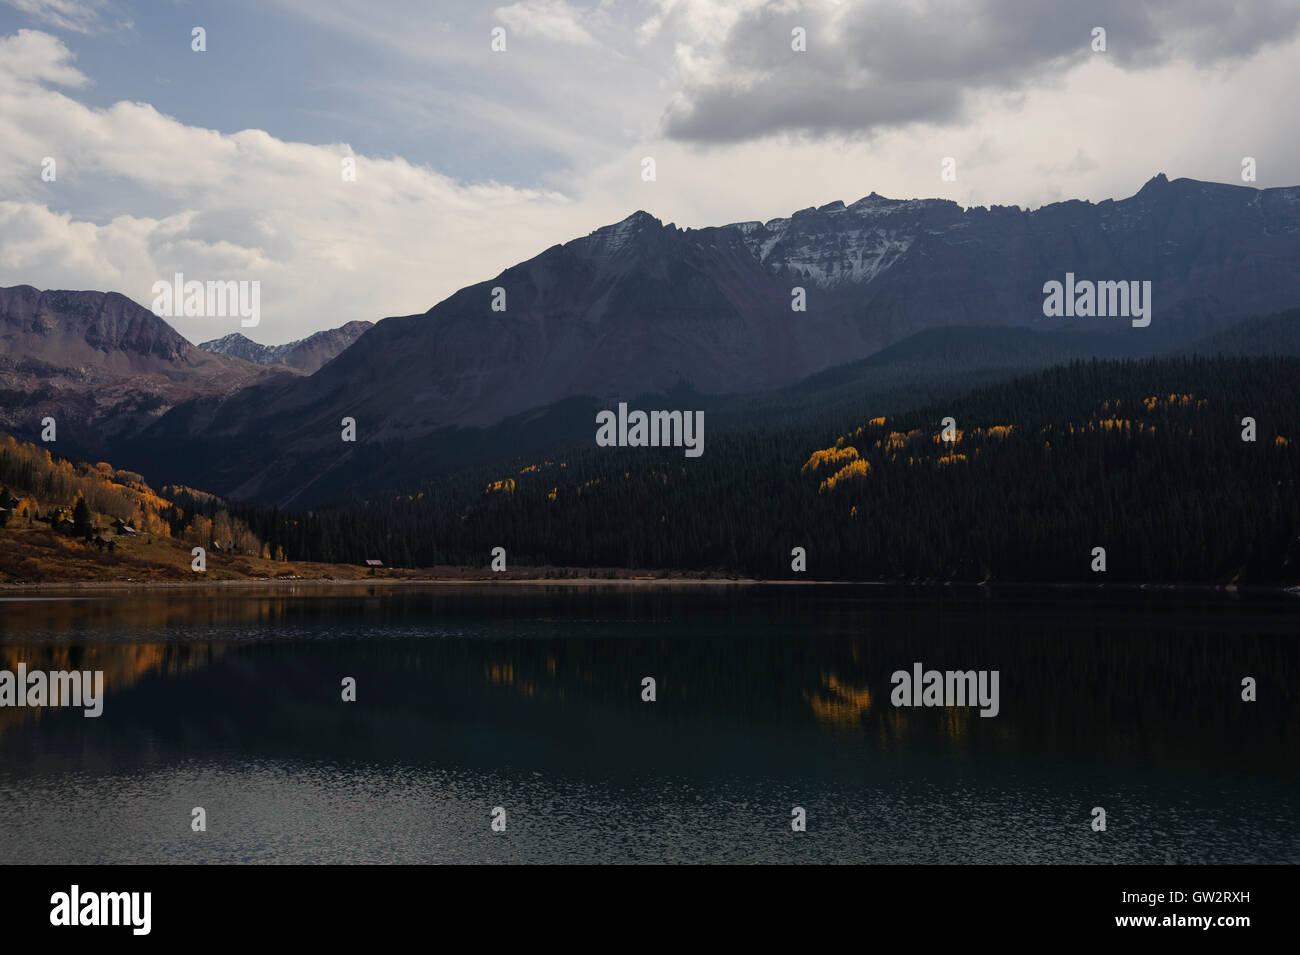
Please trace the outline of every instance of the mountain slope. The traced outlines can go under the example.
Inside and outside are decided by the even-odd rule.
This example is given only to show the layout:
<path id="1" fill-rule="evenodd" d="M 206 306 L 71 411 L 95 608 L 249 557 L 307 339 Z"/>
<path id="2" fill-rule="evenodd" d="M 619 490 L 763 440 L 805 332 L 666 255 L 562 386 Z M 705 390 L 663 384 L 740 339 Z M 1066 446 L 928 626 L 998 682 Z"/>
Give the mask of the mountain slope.
<path id="1" fill-rule="evenodd" d="M 47 374 L 102 378 L 175 372 L 187 368 L 223 368 L 222 363 L 212 361 L 164 321 L 126 297 L 116 293 L 55 290 L 41 291 L 27 285 L 0 289 L 0 356 L 11 366 L 43 367 Z"/>
<path id="2" fill-rule="evenodd" d="M 848 429 L 879 414 L 909 411 L 940 400 L 954 399 L 973 388 L 998 384 L 1023 374 L 1087 358 L 1114 358 L 1125 354 L 1121 335 L 1002 327 L 928 328 L 868 358 L 835 367 L 778 390 L 730 395 L 708 395 L 682 386 L 663 393 L 629 396 L 630 408 L 703 409 L 710 443 L 721 434 L 755 435 L 814 427 Z M 595 414 L 608 404 L 591 396 L 577 396 L 521 413 L 486 427 L 444 427 L 428 433 L 365 443 L 326 465 L 318 461 L 306 472 L 293 461 L 271 456 L 259 470 L 260 489 L 240 497 L 297 508 L 311 507 L 370 489 L 411 487 L 425 480 L 512 459 L 519 455 L 566 457 L 592 448 Z M 137 466 L 171 483 L 204 482 L 223 488 L 242 479 L 246 446 L 238 439 L 214 438 L 178 456 L 174 448 L 186 444 L 188 429 L 202 430 L 202 416 L 218 414 L 221 403 L 199 402 L 180 407 L 149 432 L 147 447 L 134 446 L 128 455 Z M 1236 354 L 1272 355 L 1281 329 L 1300 326 L 1300 309 L 1262 319 L 1243 319 L 1220 336 L 1187 350 L 1211 355 L 1219 338 L 1243 343 Z M 1253 330 L 1263 324 L 1273 335 L 1268 339 Z"/>
<path id="3" fill-rule="evenodd" d="M 121 294 L 92 291 L 38 290 L 27 285 L 0 289 L 0 426 L 22 437 L 37 438 L 43 416 L 55 417 L 61 450 L 83 456 L 99 455 L 113 439 L 134 433 L 178 403 L 232 393 L 253 382 L 267 379 L 274 372 L 231 357 L 208 354 L 196 348 L 162 319 Z"/>

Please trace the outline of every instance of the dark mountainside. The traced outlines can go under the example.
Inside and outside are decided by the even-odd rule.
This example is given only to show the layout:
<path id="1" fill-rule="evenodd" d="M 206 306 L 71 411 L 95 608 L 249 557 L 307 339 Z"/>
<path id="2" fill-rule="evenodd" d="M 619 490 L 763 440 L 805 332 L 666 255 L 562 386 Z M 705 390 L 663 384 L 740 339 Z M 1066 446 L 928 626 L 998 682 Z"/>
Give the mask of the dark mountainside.
<path id="1" fill-rule="evenodd" d="M 1037 331 L 1030 329 L 972 327 L 926 330 L 867 359 L 828 370 L 789 387 L 772 391 L 731 395 L 707 395 L 683 386 L 664 394 L 631 396 L 629 407 L 705 410 L 708 434 L 770 432 L 810 426 L 843 427 L 886 410 L 896 412 L 917 408 L 945 396 L 955 397 L 976 386 L 997 383 L 1023 373 L 1087 357 L 1124 355 L 1119 335 Z M 316 469 L 302 493 L 276 504 L 296 508 L 308 507 L 366 489 L 408 487 L 429 477 L 504 460 L 518 454 L 539 454 L 562 448 L 592 445 L 596 413 L 608 404 L 583 395 L 518 414 L 489 427 L 444 428 L 416 438 L 366 443 L 328 469 Z M 241 454 L 240 444 L 213 442 L 194 452 L 202 457 L 190 460 L 195 474 L 215 475 Z M 292 477 L 289 466 L 271 461 L 270 471 Z M 1254 354 L 1271 354 L 1271 347 Z"/>
<path id="2" fill-rule="evenodd" d="M 310 375 L 354 343 L 365 332 L 375 324 L 367 321 L 353 321 L 337 328 L 320 331 L 302 339 L 280 345 L 270 346 L 257 343 L 238 332 L 199 344 L 198 348 L 206 352 L 232 356 L 260 365 L 283 365 Z"/>
<path id="3" fill-rule="evenodd" d="M 1099 354 L 1145 355 L 1184 346 L 1236 318 L 1300 304 L 1300 188 L 1262 190 L 1181 179 L 1170 182 L 1162 174 L 1124 201 L 1058 203 L 1033 211 L 1002 207 L 966 209 L 944 200 L 888 200 L 874 194 L 847 207 L 838 202 L 770 222 L 681 231 L 642 213 L 541 254 L 493 279 L 459 291 L 423 315 L 385 319 L 314 376 L 251 388 L 223 402 L 198 402 L 174 410 L 125 451 L 125 464 L 139 470 L 166 469 L 158 479 L 202 484 L 232 498 L 303 505 L 337 492 L 346 480 L 368 486 L 403 483 L 477 459 L 475 450 L 448 452 L 448 427 L 493 425 L 514 416 L 550 418 L 547 408 L 569 401 L 602 407 L 643 395 L 691 391 L 713 396 L 769 392 L 838 365 L 866 358 L 927 329 L 994 326 L 1109 333 Z M 1132 328 L 1126 318 L 1044 319 L 1042 284 L 1069 271 L 1080 279 L 1152 281 L 1154 312 L 1150 328 Z M 358 443 L 339 441 L 343 417 L 357 420 Z M 790 311 L 793 286 L 807 289 L 807 312 Z M 373 451 L 397 442 L 407 457 L 397 463 Z M 506 292 L 506 312 L 491 310 L 495 287 Z"/>
<path id="4" fill-rule="evenodd" d="M 714 434 L 703 457 L 688 460 L 679 448 L 598 449 L 592 442 L 514 458 L 408 487 L 400 493 L 367 490 L 307 515 L 233 508 L 257 534 L 298 559 L 354 562 L 375 556 L 394 566 L 486 565 L 494 547 L 505 547 L 512 567 L 627 568 L 729 573 L 766 578 L 804 579 L 790 567 L 792 547 L 806 548 L 808 579 L 1197 583 L 1295 586 L 1300 577 L 1300 357 L 1195 357 L 1074 362 L 909 411 L 860 417 L 848 428 L 829 421 L 776 430 Z M 1243 441 L 1243 417 L 1255 418 L 1255 441 Z M 1095 547 L 1106 549 L 1105 572 L 1093 571 Z M 942 440 L 943 418 L 957 422 L 952 441 Z"/>

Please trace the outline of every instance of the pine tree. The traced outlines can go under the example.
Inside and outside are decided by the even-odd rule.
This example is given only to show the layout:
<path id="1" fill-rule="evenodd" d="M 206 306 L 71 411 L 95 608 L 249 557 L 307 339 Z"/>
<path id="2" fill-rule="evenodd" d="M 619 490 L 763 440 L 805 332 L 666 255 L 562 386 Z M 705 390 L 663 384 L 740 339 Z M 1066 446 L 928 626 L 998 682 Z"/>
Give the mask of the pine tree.
<path id="1" fill-rule="evenodd" d="M 78 496 L 74 508 L 73 515 L 74 533 L 79 536 L 88 537 L 92 534 L 92 519 L 90 510 L 83 496 Z"/>

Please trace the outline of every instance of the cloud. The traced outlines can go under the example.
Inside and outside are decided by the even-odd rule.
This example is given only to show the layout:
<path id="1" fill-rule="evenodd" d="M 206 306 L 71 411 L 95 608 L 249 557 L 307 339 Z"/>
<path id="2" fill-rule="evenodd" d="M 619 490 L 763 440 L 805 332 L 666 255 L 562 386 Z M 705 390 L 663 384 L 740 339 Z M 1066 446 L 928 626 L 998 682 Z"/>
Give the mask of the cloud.
<path id="1" fill-rule="evenodd" d="M 1247 58 L 1266 46 L 1290 40 L 1300 27 L 1300 6 L 1292 0 L 1261 0 L 1248 6 L 1174 0 L 1105 0 L 1085 5 L 1072 0 L 926 0 L 872 4 L 822 0 L 796 0 L 727 11 L 711 0 L 663 0 L 661 11 L 651 21 L 656 32 L 675 20 L 679 32 L 691 38 L 677 47 L 677 69 L 681 86 L 664 111 L 663 130 L 672 139 L 704 143 L 731 143 L 784 133 L 866 136 L 914 122 L 953 123 L 966 117 L 971 94 L 980 90 L 1019 91 L 1058 84 L 1069 71 L 1098 55 L 1127 70 L 1149 69 L 1177 59 L 1203 67 Z M 1092 50 L 1092 30 L 1099 26 L 1106 30 L 1107 51 L 1100 54 Z M 792 30 L 806 30 L 806 53 L 792 50 Z"/>
<path id="2" fill-rule="evenodd" d="M 94 32 L 101 27 L 100 12 L 106 5 L 100 0 L 0 0 L 51 27 L 86 34 Z"/>
<path id="3" fill-rule="evenodd" d="M 72 65 L 72 54 L 62 42 L 47 33 L 33 30 L 20 30 L 16 34 L 0 38 L 0 90 L 11 90 L 23 86 L 33 88 L 45 83 L 69 87 L 86 86 L 89 79 Z"/>
<path id="4" fill-rule="evenodd" d="M 459 287 L 482 280 L 552 244 L 560 212 L 569 202 L 559 193 L 486 182 L 461 182 L 403 159 L 359 156 L 346 144 L 315 145 L 283 141 L 259 129 L 228 134 L 185 124 L 147 104 L 119 102 L 102 109 L 86 106 L 45 85 L 85 83 L 60 40 L 26 30 L 0 41 L 0 240 L 0 285 L 113 289 L 148 304 L 152 283 L 177 271 L 200 281 L 254 279 L 262 282 L 263 317 L 259 338 L 282 341 L 349 320 L 421 311 Z M 199 341 L 235 330 L 199 320 L 175 320 L 177 330 Z M 43 182 L 40 163 L 47 154 L 57 160 L 57 180 Z M 356 182 L 343 180 L 343 159 L 355 160 Z M 92 206 L 103 214 L 92 219 L 84 210 Z"/>
<path id="5" fill-rule="evenodd" d="M 533 35 L 561 43 L 580 45 L 596 45 L 596 40 L 579 22 L 579 11 L 562 0 L 522 0 L 514 4 L 496 9 L 495 16 L 510 30 L 526 36 Z"/>

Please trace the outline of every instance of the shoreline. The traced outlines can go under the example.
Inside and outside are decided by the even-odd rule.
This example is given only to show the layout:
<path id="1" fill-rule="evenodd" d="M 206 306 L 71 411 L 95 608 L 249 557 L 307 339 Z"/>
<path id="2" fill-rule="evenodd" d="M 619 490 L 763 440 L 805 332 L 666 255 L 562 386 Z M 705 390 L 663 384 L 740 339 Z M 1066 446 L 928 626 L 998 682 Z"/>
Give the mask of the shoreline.
<path id="1" fill-rule="evenodd" d="M 917 589 L 1005 590 L 1049 590 L 1139 593 L 1196 593 L 1253 596 L 1267 595 L 1300 597 L 1300 585 L 1250 585 L 1179 583 L 1105 583 L 1006 581 L 909 580 L 881 581 L 768 579 L 741 577 L 719 577 L 703 578 L 633 576 L 609 578 L 519 576 L 501 577 L 442 576 L 423 578 L 366 577 L 331 579 L 223 579 L 203 581 L 86 581 L 0 582 L 0 601 L 8 594 L 71 592 L 75 593 L 159 591 L 260 590 L 280 591 L 300 589 L 333 590 L 350 588 L 471 587 L 561 587 L 565 588 L 674 587 L 856 587 Z"/>

